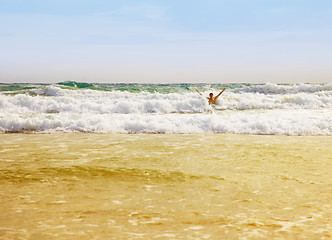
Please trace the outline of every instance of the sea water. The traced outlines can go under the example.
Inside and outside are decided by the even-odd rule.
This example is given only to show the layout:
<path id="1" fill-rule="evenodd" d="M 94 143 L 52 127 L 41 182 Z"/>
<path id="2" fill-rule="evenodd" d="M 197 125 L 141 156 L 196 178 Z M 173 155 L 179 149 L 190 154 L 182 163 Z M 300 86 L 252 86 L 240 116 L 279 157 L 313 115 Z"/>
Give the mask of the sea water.
<path id="1" fill-rule="evenodd" d="M 332 166 L 332 84 L 296 84 L 292 85 L 268 84 L 94 84 L 74 82 L 63 82 L 56 84 L 0 84 L 0 239 L 249 239 L 331 239 L 332 225 L 332 180 L 331 176 Z M 223 88 L 227 88 L 219 98 L 216 105 L 209 105 L 206 98 L 210 92 L 218 94 Z M 199 95 L 196 89 L 204 95 Z"/>
<path id="2" fill-rule="evenodd" d="M 0 239 L 135 239 L 158 239 L 163 240 L 185 239 L 248 239 L 332 239 L 332 177 L 332 141 L 331 136 L 296 136 L 217 134 L 125 134 L 63 133 L 47 134 L 1 134 L 0 143 Z"/>
<path id="3" fill-rule="evenodd" d="M 295 135 L 332 135 L 332 84 L 274 84 L 270 83 L 262 84 L 94 84 L 74 82 L 62 82 L 57 84 L 0 84 L 0 132 L 80 132 L 103 133 L 218 133 L 253 134 Z M 210 92 L 217 94 L 225 87 L 225 91 L 219 98 L 216 105 L 209 105 L 206 98 Z M 204 95 L 197 94 L 196 89 Z"/>

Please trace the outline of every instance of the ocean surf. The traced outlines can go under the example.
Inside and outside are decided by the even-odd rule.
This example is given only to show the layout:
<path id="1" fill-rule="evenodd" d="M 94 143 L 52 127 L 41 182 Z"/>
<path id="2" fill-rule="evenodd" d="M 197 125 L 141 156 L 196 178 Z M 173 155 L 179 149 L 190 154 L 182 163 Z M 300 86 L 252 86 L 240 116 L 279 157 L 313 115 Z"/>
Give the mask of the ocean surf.
<path id="1" fill-rule="evenodd" d="M 65 82 L 56 84 L 0 84 L 0 132 L 4 133 L 13 132 L 79 132 L 106 133 L 216 133 L 294 135 L 332 135 L 332 84 L 297 84 L 293 85 L 263 84 L 93 84 L 73 82 Z M 219 98 L 216 105 L 209 105 L 205 97 L 211 92 L 217 94 L 224 86 L 226 90 Z M 196 93 L 196 89 L 203 93 L 203 97 Z"/>

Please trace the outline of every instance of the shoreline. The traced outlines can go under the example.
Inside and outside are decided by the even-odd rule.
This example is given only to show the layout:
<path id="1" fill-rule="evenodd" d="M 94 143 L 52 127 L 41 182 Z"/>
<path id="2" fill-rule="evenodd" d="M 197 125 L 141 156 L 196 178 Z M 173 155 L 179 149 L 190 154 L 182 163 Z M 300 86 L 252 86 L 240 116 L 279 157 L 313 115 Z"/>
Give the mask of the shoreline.
<path id="1" fill-rule="evenodd" d="M 326 134 L 328 135 L 320 134 L 315 135 L 307 134 L 299 135 L 293 134 L 295 135 L 289 134 L 268 134 L 260 133 L 256 134 L 248 133 L 249 134 L 243 133 L 222 133 L 216 132 L 194 133 L 154 133 L 156 132 L 148 133 L 132 133 L 128 132 L 124 133 L 118 132 L 113 133 L 109 132 L 100 132 L 78 131 L 59 131 L 51 132 L 43 131 L 29 132 L 31 131 L 23 132 L 15 132 L 8 131 L 4 132 L 0 132 L 0 135 L 22 134 L 30 135 L 57 134 L 83 134 L 110 135 L 162 135 L 194 135 L 192 136 L 199 135 L 215 135 L 246 136 L 270 136 L 283 137 L 281 136 L 290 137 L 331 137 L 332 135 Z"/>

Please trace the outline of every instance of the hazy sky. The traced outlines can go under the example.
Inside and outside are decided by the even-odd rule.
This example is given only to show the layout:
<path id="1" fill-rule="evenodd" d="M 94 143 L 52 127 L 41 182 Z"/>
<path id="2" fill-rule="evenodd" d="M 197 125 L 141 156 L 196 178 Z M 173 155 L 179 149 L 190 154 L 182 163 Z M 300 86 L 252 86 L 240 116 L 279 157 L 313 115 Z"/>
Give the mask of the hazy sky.
<path id="1" fill-rule="evenodd" d="M 111 82 L 167 83 L 194 82 L 220 83 L 227 82 L 273 82 L 284 83 L 307 82 L 332 82 L 332 0 L 95 0 L 0 0 L 0 82 L 6 83 L 15 82 L 57 82 L 71 80 L 90 82 Z"/>

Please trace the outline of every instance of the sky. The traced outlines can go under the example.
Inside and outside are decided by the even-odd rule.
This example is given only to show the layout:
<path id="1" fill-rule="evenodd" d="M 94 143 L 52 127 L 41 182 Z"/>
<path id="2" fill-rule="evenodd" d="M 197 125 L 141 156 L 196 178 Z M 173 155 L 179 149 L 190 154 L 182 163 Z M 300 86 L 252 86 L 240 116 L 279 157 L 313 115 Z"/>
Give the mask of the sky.
<path id="1" fill-rule="evenodd" d="M 332 1 L 328 0 L 135 0 L 0 0 L 0 83 L 18 83 L 22 82 L 41 83 L 52 83 L 73 80 L 81 82 L 120 83 L 233 83 L 241 82 L 256 83 L 297 83 L 301 82 L 314 83 L 332 83 Z"/>

